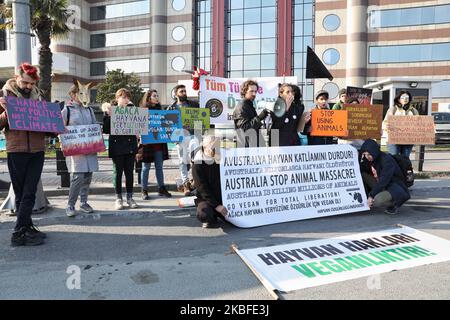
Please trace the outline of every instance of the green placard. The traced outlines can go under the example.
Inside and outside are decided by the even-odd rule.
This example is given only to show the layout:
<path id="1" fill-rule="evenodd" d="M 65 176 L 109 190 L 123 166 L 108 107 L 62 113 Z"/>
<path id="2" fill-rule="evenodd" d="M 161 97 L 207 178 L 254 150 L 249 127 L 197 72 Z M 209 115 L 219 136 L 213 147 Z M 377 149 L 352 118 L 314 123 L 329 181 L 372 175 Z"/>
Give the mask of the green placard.
<path id="1" fill-rule="evenodd" d="M 210 128 L 210 110 L 207 108 L 180 108 L 181 113 L 182 123 L 183 129 L 190 130 L 194 130 L 196 122 L 202 122 L 203 131 Z"/>

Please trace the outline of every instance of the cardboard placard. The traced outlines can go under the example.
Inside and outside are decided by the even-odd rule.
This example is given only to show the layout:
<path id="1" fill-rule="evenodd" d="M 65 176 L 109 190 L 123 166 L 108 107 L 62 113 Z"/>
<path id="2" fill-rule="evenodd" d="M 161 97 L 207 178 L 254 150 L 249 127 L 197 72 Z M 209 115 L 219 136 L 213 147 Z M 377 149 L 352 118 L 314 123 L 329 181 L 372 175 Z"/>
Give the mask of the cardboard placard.
<path id="1" fill-rule="evenodd" d="M 100 152 L 102 152 L 106 150 L 104 142 L 100 125 L 96 124 L 88 125 L 70 126 L 66 127 L 68 132 L 60 135 L 61 144 L 61 148 L 65 156 L 81 155 L 94 154 Z"/>
<path id="2" fill-rule="evenodd" d="M 62 133 L 65 129 L 61 113 L 60 105 L 57 103 L 52 103 L 45 101 L 40 101 L 10 96 L 6 97 L 9 128 L 13 130 L 43 132 Z"/>
<path id="3" fill-rule="evenodd" d="M 434 116 L 388 116 L 387 120 L 388 140 L 388 144 L 409 145 L 435 145 L 435 131 Z"/>
<path id="4" fill-rule="evenodd" d="M 344 104 L 344 110 L 348 110 L 348 129 L 349 133 L 346 138 L 351 140 L 356 139 L 363 139 L 361 140 L 370 139 L 381 139 L 382 132 L 383 110 L 383 105 L 372 105 L 350 104 Z"/>
<path id="5" fill-rule="evenodd" d="M 210 129 L 210 109 L 206 108 L 180 108 L 183 129 L 190 130 L 195 129 L 195 123 L 200 122 L 203 130 Z"/>
<path id="6" fill-rule="evenodd" d="M 311 113 L 311 121 L 312 127 L 311 136 L 323 136 L 340 137 L 344 137 L 348 135 L 348 111 L 342 110 L 314 109 Z"/>
<path id="7" fill-rule="evenodd" d="M 136 107 L 126 107 L 113 106 L 111 109 L 111 135 L 144 135 L 148 134 L 148 109 L 144 108 Z"/>

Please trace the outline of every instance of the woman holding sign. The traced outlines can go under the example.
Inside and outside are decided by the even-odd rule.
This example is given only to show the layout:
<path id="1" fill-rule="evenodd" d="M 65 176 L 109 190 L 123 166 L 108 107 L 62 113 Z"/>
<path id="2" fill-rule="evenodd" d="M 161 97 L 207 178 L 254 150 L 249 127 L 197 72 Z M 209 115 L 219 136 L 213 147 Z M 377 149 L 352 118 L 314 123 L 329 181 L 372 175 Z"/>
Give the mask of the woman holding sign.
<path id="1" fill-rule="evenodd" d="M 113 162 L 113 181 L 116 194 L 115 210 L 123 210 L 122 187 L 122 175 L 125 174 L 127 198 L 127 203 L 130 209 L 139 207 L 133 199 L 133 194 L 134 164 L 137 151 L 137 139 L 136 135 L 111 135 L 111 115 L 112 107 L 104 109 L 105 115 L 103 119 L 103 133 L 110 134 L 109 139 L 109 144 L 108 153 Z M 131 92 L 122 88 L 117 91 L 115 95 L 115 99 L 114 103 L 119 107 L 134 107 L 130 100 L 131 98 Z"/>
<path id="2" fill-rule="evenodd" d="M 93 172 L 98 171 L 98 164 L 97 153 L 91 154 L 84 154 L 69 156 L 66 157 L 66 161 L 68 170 L 72 175 L 69 194 L 68 204 L 66 210 L 66 215 L 69 217 L 75 217 L 75 205 L 79 195 L 80 197 L 80 211 L 87 213 L 93 213 L 92 207 L 87 203 L 90 184 L 92 179 Z M 94 112 L 89 106 L 84 107 L 80 100 L 80 90 L 78 86 L 74 84 L 70 89 L 68 93 L 70 98 L 62 111 L 62 115 L 65 126 L 77 126 L 97 124 Z"/>
<path id="3" fill-rule="evenodd" d="M 172 196 L 167 190 L 164 183 L 163 165 L 163 161 L 169 159 L 167 143 L 163 143 L 159 144 L 148 144 L 146 145 L 140 144 L 138 150 L 136 157 L 137 160 L 143 164 L 142 169 L 142 176 L 141 180 L 142 188 L 142 200 L 149 200 L 148 189 L 148 184 L 149 172 L 151 167 L 151 163 L 154 162 L 155 166 L 155 170 L 158 187 L 158 195 L 168 198 Z M 163 110 L 159 102 L 159 96 L 156 90 L 152 89 L 145 94 L 139 106 L 151 110 Z"/>
<path id="4" fill-rule="evenodd" d="M 394 100 L 394 106 L 389 108 L 386 115 L 385 120 L 387 120 L 389 116 L 412 116 L 419 115 L 419 113 L 414 107 L 410 105 L 412 97 L 409 91 L 401 90 Z M 409 158 L 411 152 L 414 145 L 405 145 L 387 144 L 388 152 L 392 155 L 403 155 Z"/>
<path id="5" fill-rule="evenodd" d="M 279 97 L 286 103 L 286 108 L 285 112 L 281 117 L 272 112 L 271 115 L 272 120 L 271 133 L 271 139 L 272 137 L 272 130 L 278 130 L 279 140 L 279 146 L 294 146 L 301 145 L 301 141 L 298 132 L 299 123 L 301 119 L 304 109 L 304 107 L 301 101 L 295 101 L 293 86 L 287 84 L 282 84 L 279 88 Z M 271 146 L 277 146 L 275 141 L 271 141 Z"/>

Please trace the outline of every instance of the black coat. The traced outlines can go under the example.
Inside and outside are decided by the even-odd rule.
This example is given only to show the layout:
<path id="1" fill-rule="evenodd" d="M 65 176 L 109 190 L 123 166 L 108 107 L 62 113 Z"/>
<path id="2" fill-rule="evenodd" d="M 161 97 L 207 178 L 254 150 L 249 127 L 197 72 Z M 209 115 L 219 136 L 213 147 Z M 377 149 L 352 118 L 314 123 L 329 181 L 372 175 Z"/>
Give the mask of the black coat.
<path id="1" fill-rule="evenodd" d="M 220 178 L 220 165 L 214 162 L 215 163 L 210 164 L 203 161 L 199 162 L 195 161 L 192 167 L 192 173 L 194 181 L 194 185 L 197 191 L 197 197 L 196 204 L 205 201 L 212 207 L 215 208 L 219 205 L 222 205 L 221 185 Z"/>
<path id="2" fill-rule="evenodd" d="M 251 129 L 255 130 L 256 133 L 258 146 L 261 138 L 259 130 L 263 124 L 262 120 L 258 116 L 252 101 L 250 100 L 244 99 L 237 105 L 233 113 L 233 118 L 235 125 L 235 129 L 240 129 L 245 132 Z M 250 137 L 244 136 L 242 132 L 237 133 L 238 146 L 241 147 L 243 146 L 248 147 L 250 146 Z"/>
<path id="3" fill-rule="evenodd" d="M 390 193 L 396 206 L 399 207 L 410 198 L 409 191 L 405 183 L 403 174 L 399 166 L 393 157 L 389 154 L 382 152 L 378 144 L 373 140 L 366 140 L 361 148 L 361 153 L 368 152 L 374 158 L 373 162 L 378 178 L 378 182 L 369 193 L 369 196 L 373 198 L 379 193 L 386 190 Z"/>
<path id="4" fill-rule="evenodd" d="M 109 138 L 108 156 L 111 158 L 118 156 L 125 155 L 136 155 L 138 147 L 137 142 L 137 137 L 134 135 L 110 135 Z M 110 134 L 111 130 L 111 120 L 110 116 L 105 114 L 103 118 L 103 134 Z"/>
<path id="5" fill-rule="evenodd" d="M 303 104 L 292 104 L 289 110 L 281 117 L 276 117 L 273 113 L 271 114 L 272 120 L 271 130 L 278 129 L 279 135 L 279 146 L 296 146 L 301 145 L 300 138 L 298 134 L 298 126 L 302 116 L 304 109 Z M 272 131 L 271 133 L 270 133 L 272 138 Z M 272 140 L 271 145 L 272 147 Z"/>

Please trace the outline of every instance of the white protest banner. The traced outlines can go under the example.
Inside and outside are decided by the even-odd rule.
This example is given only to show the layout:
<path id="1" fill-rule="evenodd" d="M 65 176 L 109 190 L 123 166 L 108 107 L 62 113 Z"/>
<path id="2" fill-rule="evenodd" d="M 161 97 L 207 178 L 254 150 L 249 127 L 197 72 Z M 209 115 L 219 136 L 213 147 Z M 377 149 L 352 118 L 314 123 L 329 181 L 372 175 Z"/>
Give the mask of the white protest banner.
<path id="1" fill-rule="evenodd" d="M 367 200 L 359 168 L 357 150 L 348 145 L 326 145 L 318 146 L 275 147 L 269 148 L 243 148 L 222 150 L 222 157 L 220 165 L 222 197 L 223 204 L 229 212 L 227 220 L 236 226 L 245 228 L 291 221 L 321 217 L 368 210 Z"/>
<path id="2" fill-rule="evenodd" d="M 90 125 L 66 126 L 67 132 L 60 135 L 61 144 L 61 148 L 63 152 L 64 156 L 84 155 L 88 154 L 92 154 L 105 151 L 105 147 L 102 134 L 101 128 L 99 124 L 94 124 Z"/>
<path id="3" fill-rule="evenodd" d="M 211 124 L 215 124 L 232 123 L 232 115 L 235 108 L 242 99 L 240 93 L 241 85 L 250 78 L 225 78 L 206 76 L 200 77 L 200 107 L 210 109 L 211 120 Z M 264 101 L 275 102 L 278 96 L 278 83 L 286 83 L 297 84 L 297 77 L 275 77 L 251 78 L 258 83 L 259 87 L 255 102 L 255 106 L 258 113 L 264 108 Z"/>
<path id="4" fill-rule="evenodd" d="M 269 291 L 276 290 L 286 292 L 322 285 L 408 268 L 450 260 L 450 241 L 407 227 L 402 227 L 394 229 L 349 235 L 335 238 L 244 250 L 236 250 L 240 257 L 249 264 Z"/>
<path id="5" fill-rule="evenodd" d="M 149 114 L 147 108 L 133 107 L 125 107 L 113 106 L 111 109 L 111 135 L 148 135 Z"/>

